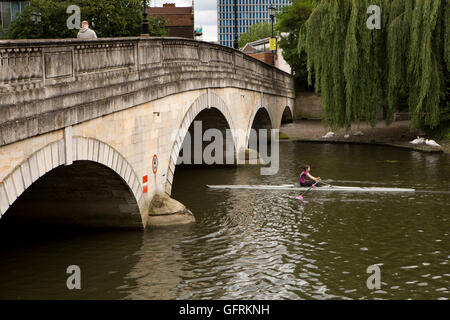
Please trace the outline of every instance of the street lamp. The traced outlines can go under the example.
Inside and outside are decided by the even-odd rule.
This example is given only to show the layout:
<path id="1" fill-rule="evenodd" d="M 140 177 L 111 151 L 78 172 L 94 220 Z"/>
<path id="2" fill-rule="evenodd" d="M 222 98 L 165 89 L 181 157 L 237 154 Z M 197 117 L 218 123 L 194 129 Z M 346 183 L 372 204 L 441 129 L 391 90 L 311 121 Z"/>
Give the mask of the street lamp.
<path id="1" fill-rule="evenodd" d="M 291 28 L 289 28 L 289 45 L 292 46 L 294 41 L 294 30 Z M 294 70 L 293 68 L 289 68 L 291 69 L 291 75 L 294 75 Z"/>
<path id="2" fill-rule="evenodd" d="M 269 13 L 272 25 L 272 34 L 271 41 L 270 45 L 272 53 L 272 64 L 274 67 L 275 63 L 275 58 L 274 54 L 276 49 L 276 39 L 275 42 L 275 49 L 273 48 L 274 44 L 274 22 L 275 14 L 277 9 L 275 7 L 271 6 L 269 8 Z"/>
<path id="3" fill-rule="evenodd" d="M 142 19 L 142 23 L 141 36 L 149 36 L 149 23 L 147 18 L 148 14 L 147 9 L 147 0 L 143 0 L 143 5 L 144 9 L 142 14 L 143 18 Z"/>
<path id="4" fill-rule="evenodd" d="M 31 17 L 31 21 L 36 25 L 36 34 L 38 34 L 39 30 L 39 26 L 42 21 L 42 14 L 38 12 L 34 12 L 34 11 L 30 13 Z"/>
<path id="5" fill-rule="evenodd" d="M 35 23 L 41 23 L 42 19 L 42 14 L 38 12 L 31 12 L 31 20 Z"/>

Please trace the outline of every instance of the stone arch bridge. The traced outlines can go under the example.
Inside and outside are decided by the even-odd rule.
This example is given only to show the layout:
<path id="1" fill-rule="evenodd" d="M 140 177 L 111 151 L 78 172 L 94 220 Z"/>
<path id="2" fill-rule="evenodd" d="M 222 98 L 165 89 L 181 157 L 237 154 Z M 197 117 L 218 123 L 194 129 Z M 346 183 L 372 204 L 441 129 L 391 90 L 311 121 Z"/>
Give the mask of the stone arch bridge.
<path id="1" fill-rule="evenodd" d="M 0 216 L 8 217 L 28 213 L 30 220 L 41 215 L 47 216 L 49 220 L 103 226 L 146 227 L 150 201 L 156 193 L 162 192 L 170 195 L 175 168 L 184 137 L 195 119 L 201 119 L 209 128 L 218 127 L 241 130 L 231 138 L 236 151 L 248 148 L 248 133 L 251 128 L 279 128 L 282 121 L 292 118 L 295 94 L 292 76 L 233 49 L 209 43 L 173 38 L 115 38 L 82 41 L 73 39 L 65 40 L 0 41 Z M 157 173 L 153 174 L 153 159 L 156 154 L 158 161 Z"/>

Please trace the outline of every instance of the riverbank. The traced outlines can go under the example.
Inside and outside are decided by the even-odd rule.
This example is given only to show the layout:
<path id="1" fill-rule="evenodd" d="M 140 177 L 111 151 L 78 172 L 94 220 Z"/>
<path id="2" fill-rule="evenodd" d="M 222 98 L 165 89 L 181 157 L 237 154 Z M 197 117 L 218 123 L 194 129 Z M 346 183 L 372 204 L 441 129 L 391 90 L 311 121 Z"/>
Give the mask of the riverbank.
<path id="1" fill-rule="evenodd" d="M 409 129 L 409 121 L 395 121 L 388 127 L 384 121 L 379 121 L 374 128 L 365 123 L 361 123 L 359 127 L 354 123 L 349 131 L 342 129 L 335 132 L 334 136 L 327 138 L 322 137 L 332 130 L 325 128 L 321 120 L 299 120 L 289 124 L 283 125 L 279 131 L 284 134 L 292 141 L 322 142 L 339 143 L 361 143 L 368 144 L 385 145 L 410 149 L 427 152 L 444 152 L 450 155 L 450 140 L 438 141 L 442 148 L 429 146 L 424 144 L 418 145 L 414 145 L 409 142 L 418 136 L 422 137 L 427 136 L 419 129 Z"/>

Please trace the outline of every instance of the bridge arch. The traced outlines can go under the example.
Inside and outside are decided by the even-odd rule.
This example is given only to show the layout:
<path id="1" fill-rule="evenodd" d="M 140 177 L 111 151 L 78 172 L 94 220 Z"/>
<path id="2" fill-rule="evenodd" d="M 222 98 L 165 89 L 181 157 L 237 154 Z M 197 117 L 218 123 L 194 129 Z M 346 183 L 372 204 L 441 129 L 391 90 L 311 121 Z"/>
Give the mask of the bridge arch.
<path id="1" fill-rule="evenodd" d="M 51 143 L 36 151 L 15 168 L 0 184 L 0 217 L 6 213 L 27 190 L 34 188 L 44 180 L 58 172 L 59 178 L 52 177 L 54 183 L 64 180 L 65 169 L 68 168 L 77 174 L 84 172 L 92 175 L 97 173 L 103 176 L 102 184 L 107 190 L 109 183 L 122 184 L 123 190 L 130 196 L 127 196 L 128 207 L 123 203 L 121 212 L 133 214 L 131 225 L 136 227 L 139 223 L 142 228 L 142 219 L 140 214 L 143 210 L 144 201 L 139 179 L 132 167 L 128 162 L 116 149 L 105 143 L 96 139 L 74 136 L 72 140 L 72 161 L 67 163 L 66 158 L 67 152 L 66 145 L 70 145 L 63 139 Z M 66 192 L 71 189 L 76 190 L 76 186 L 72 185 L 67 181 L 68 188 Z M 87 166 L 91 168 L 86 171 Z"/>
<path id="2" fill-rule="evenodd" d="M 250 115 L 249 121 L 247 127 L 247 132 L 246 136 L 245 147 L 247 148 L 249 144 L 250 134 L 252 129 L 271 129 L 275 128 L 274 125 L 273 116 L 270 111 L 270 110 L 266 105 L 262 104 L 263 105 L 256 106 L 253 111 L 251 117 Z"/>
<path id="3" fill-rule="evenodd" d="M 283 111 L 281 115 L 280 124 L 280 126 L 284 124 L 291 123 L 293 122 L 293 111 L 291 106 L 286 106 Z"/>
<path id="4" fill-rule="evenodd" d="M 173 180 L 176 166 L 180 151 L 182 148 L 185 137 L 191 125 L 195 119 L 202 111 L 214 108 L 223 116 L 229 128 L 231 129 L 234 146 L 237 146 L 237 138 L 234 132 L 235 127 L 234 126 L 231 113 L 229 108 L 221 97 L 214 93 L 209 91 L 201 95 L 192 103 L 186 112 L 181 123 L 172 140 L 173 142 L 169 159 L 167 179 L 165 185 L 165 189 L 166 193 L 171 194 Z"/>

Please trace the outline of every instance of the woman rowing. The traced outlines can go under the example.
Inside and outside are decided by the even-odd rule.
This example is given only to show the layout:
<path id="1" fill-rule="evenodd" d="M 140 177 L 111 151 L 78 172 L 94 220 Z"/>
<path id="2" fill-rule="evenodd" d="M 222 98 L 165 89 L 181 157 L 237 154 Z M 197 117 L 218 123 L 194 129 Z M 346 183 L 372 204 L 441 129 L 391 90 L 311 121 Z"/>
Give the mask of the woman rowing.
<path id="1" fill-rule="evenodd" d="M 299 181 L 301 186 L 304 187 L 311 187 L 320 186 L 319 181 L 320 183 L 321 179 L 320 177 L 315 177 L 310 174 L 310 167 L 309 165 L 305 165 L 301 174 L 300 175 Z M 306 180 L 309 179 L 311 180 Z"/>

